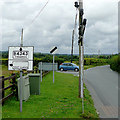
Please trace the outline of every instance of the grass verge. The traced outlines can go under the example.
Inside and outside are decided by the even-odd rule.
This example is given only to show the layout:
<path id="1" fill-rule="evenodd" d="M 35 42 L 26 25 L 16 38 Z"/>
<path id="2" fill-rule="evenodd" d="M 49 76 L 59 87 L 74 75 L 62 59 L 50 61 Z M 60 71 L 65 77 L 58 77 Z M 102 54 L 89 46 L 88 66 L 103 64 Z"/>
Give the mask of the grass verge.
<path id="1" fill-rule="evenodd" d="M 19 101 L 16 101 L 15 98 L 12 98 L 5 102 L 5 103 L 2 109 L 3 110 L 2 113 L 3 118 L 98 118 L 98 116 L 94 107 L 94 103 L 89 93 L 84 84 L 84 106 L 85 112 L 86 113 L 82 114 L 82 105 L 81 100 L 82 99 L 78 98 L 78 77 L 74 76 L 70 74 L 58 73 L 56 71 L 55 76 L 55 82 L 53 85 L 52 78 L 52 73 L 51 71 L 48 75 L 43 78 L 43 82 L 41 84 L 41 89 L 40 87 L 41 93 L 40 95 L 31 95 L 28 101 L 27 102 L 23 102 L 23 111 L 21 114 L 19 111 Z"/>
<path id="2" fill-rule="evenodd" d="M 0 70 L 2 71 L 0 75 L 1 76 L 7 77 L 11 76 L 12 73 L 18 73 L 20 71 L 12 71 L 8 70 L 8 66 L 2 65 L 0 65 Z"/>

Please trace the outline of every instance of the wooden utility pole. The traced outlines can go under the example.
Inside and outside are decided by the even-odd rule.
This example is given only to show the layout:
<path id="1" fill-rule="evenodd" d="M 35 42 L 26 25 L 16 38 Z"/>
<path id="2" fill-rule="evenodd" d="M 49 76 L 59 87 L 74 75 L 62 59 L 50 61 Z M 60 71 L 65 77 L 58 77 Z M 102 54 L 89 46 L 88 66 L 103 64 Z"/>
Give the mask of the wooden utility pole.
<path id="1" fill-rule="evenodd" d="M 79 97 L 82 98 L 83 98 L 83 39 L 82 36 L 83 38 L 82 34 L 83 20 L 83 13 L 84 15 L 83 10 L 83 1 L 81 0 L 79 0 L 79 39 L 78 43 L 79 47 Z"/>
<path id="2" fill-rule="evenodd" d="M 79 47 L 79 97 L 82 98 L 82 113 L 84 113 L 84 107 L 83 92 L 83 55 L 84 57 L 83 52 L 83 37 L 82 33 L 83 25 L 83 13 L 84 15 L 83 10 L 83 1 L 81 0 L 79 0 L 79 39 L 78 43 Z"/>
<path id="3" fill-rule="evenodd" d="M 82 98 L 82 113 L 84 113 L 84 101 L 83 96 L 84 98 L 83 93 L 83 88 L 84 90 L 83 86 L 83 82 L 84 70 L 84 52 L 83 37 L 86 25 L 86 21 L 88 20 L 84 19 L 83 18 L 83 13 L 84 15 L 83 6 L 83 0 L 79 0 L 79 5 L 78 2 L 75 2 L 75 7 L 79 9 L 79 38 L 78 42 L 79 48 L 79 97 Z"/>

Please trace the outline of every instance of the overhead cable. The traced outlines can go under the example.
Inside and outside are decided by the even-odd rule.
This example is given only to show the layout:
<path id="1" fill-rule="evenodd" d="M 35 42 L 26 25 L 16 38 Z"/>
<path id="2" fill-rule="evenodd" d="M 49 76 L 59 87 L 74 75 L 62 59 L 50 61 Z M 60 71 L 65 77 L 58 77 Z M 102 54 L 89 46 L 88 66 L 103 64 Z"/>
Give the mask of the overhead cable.
<path id="1" fill-rule="evenodd" d="M 40 8 L 40 10 L 36 16 L 34 18 L 30 24 L 25 28 L 24 29 L 24 30 L 33 24 L 34 22 L 39 16 L 44 9 L 47 5 L 49 2 L 49 0 L 48 0 L 44 6 L 43 6 L 41 10 Z"/>

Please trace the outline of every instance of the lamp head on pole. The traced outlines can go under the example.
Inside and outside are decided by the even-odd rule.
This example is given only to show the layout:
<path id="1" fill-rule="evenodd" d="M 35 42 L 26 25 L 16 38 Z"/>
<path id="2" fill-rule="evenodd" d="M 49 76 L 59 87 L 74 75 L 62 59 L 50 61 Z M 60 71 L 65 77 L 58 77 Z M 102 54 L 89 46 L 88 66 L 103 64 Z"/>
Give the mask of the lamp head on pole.
<path id="1" fill-rule="evenodd" d="M 77 3 L 76 1 L 74 6 L 77 8 L 79 7 L 78 1 Z"/>

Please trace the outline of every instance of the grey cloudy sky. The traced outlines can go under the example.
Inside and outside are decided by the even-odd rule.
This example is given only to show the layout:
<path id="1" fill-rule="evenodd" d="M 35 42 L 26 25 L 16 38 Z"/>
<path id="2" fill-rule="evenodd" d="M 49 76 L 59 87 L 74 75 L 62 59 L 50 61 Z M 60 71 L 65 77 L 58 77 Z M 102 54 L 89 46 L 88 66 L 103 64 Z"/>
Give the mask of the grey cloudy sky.
<path id="1" fill-rule="evenodd" d="M 76 11 L 75 7 L 74 6 L 74 2 L 77 0 L 50 0 L 46 7 L 32 25 L 31 23 L 33 19 L 36 16 L 40 10 L 45 4 L 47 0 L 3 0 L 0 1 L 0 9 L 1 7 L 0 15 L 2 18 L 1 26 L 2 38 L 0 43 L 1 47 L 0 51 L 1 50 L 8 50 L 8 46 L 19 46 L 20 44 L 20 38 L 22 26 L 24 29 L 24 46 L 34 46 L 35 52 L 49 53 L 50 49 L 54 46 L 58 46 L 58 53 L 67 54 L 71 53 L 71 45 L 72 31 L 74 26 L 74 22 Z M 87 18 L 87 25 L 84 38 L 85 52 L 86 54 L 97 53 L 98 53 L 99 50 L 101 54 L 108 54 L 117 53 L 118 51 L 118 0 L 83 0 L 84 2 L 84 17 Z M 78 54 L 78 46 L 77 31 L 75 36 L 74 51 L 75 54 Z"/>

